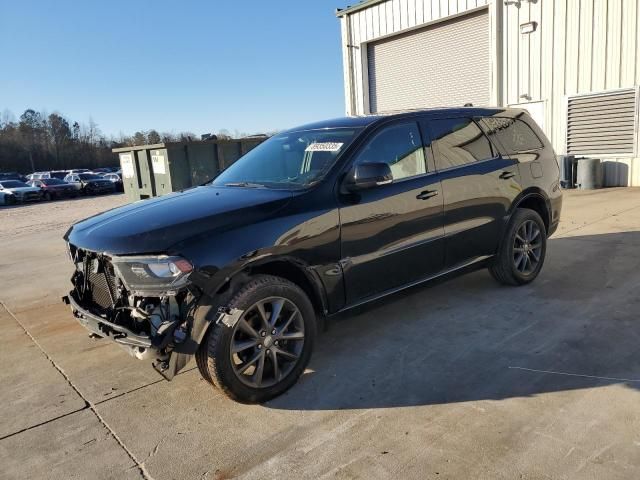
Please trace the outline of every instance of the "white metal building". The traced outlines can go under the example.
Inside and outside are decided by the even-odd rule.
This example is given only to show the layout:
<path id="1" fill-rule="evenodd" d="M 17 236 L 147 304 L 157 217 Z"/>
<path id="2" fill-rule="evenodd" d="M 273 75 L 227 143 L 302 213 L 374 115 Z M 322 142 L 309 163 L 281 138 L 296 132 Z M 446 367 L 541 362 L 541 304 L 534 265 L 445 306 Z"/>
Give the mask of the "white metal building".
<path id="1" fill-rule="evenodd" d="M 605 159 L 605 181 L 607 185 L 640 185 L 640 139 L 638 133 L 640 69 L 640 0 L 368 0 L 337 12 L 341 25 L 347 115 L 356 115 L 422 107 L 476 105 L 518 106 L 528 109 L 550 138 L 557 152 Z"/>

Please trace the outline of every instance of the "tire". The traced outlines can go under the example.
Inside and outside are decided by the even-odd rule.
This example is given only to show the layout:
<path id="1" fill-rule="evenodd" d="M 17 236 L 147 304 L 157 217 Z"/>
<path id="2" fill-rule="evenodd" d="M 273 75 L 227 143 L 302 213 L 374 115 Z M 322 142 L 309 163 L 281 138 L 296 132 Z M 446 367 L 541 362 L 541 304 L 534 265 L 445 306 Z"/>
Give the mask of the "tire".
<path id="1" fill-rule="evenodd" d="M 44 199 L 46 201 L 50 201 L 52 200 L 52 196 L 50 192 L 45 192 Z"/>
<path id="2" fill-rule="evenodd" d="M 263 403 L 283 393 L 294 385 L 310 361 L 316 334 L 316 322 L 314 309 L 308 297 L 298 286 L 283 278 L 267 275 L 258 275 L 242 287 L 226 305 L 233 313 L 236 309 L 242 312 L 231 328 L 222 322 L 212 323 L 196 355 L 196 362 L 203 378 L 217 387 L 229 397 L 243 403 Z M 273 311 L 279 312 L 273 320 Z M 232 346 L 238 350 L 232 353 Z"/>
<path id="3" fill-rule="evenodd" d="M 538 213 L 533 210 L 520 208 L 513 213 L 493 263 L 489 268 L 491 275 L 499 282 L 506 285 L 518 286 L 530 283 L 537 277 L 544 263 L 546 255 L 547 236 L 544 222 Z"/>

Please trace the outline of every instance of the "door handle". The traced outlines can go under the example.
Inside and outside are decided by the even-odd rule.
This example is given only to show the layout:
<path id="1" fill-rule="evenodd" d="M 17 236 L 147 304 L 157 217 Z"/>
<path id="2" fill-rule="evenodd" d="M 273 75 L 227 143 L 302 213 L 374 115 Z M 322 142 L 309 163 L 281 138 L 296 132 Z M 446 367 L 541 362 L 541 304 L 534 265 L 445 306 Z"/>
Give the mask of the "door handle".
<path id="1" fill-rule="evenodd" d="M 431 191 L 427 190 L 422 192 L 416 196 L 417 199 L 424 200 L 437 196 L 439 192 L 437 190 L 433 190 Z"/>
<path id="2" fill-rule="evenodd" d="M 515 177 L 515 173 L 514 173 L 510 171 L 503 171 L 499 176 L 499 178 L 504 180 L 509 179 Z"/>

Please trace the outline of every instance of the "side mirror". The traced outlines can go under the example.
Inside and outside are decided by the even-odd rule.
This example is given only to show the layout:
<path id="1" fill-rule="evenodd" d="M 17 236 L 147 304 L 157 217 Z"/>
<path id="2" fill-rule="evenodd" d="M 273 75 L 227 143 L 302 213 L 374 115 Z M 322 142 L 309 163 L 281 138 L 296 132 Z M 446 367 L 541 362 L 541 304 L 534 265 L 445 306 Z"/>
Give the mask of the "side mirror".
<path id="1" fill-rule="evenodd" d="M 344 185 L 347 191 L 351 192 L 375 187 L 392 183 L 393 177 L 389 164 L 380 162 L 381 163 L 362 163 L 354 165 L 346 176 Z"/>

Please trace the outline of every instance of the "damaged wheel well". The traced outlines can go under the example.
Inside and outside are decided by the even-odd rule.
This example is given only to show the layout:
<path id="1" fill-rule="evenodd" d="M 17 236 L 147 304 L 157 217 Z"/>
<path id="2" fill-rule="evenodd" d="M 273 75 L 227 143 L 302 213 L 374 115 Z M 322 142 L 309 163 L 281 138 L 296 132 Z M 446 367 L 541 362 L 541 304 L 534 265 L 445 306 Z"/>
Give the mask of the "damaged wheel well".
<path id="1" fill-rule="evenodd" d="M 292 262 L 284 260 L 275 260 L 270 262 L 249 266 L 236 274 L 227 281 L 211 296 L 203 295 L 200 312 L 194 320 L 194 328 L 193 337 L 195 341 L 189 353 L 193 354 L 204 337 L 211 323 L 217 316 L 220 307 L 224 307 L 230 300 L 232 296 L 255 276 L 260 274 L 280 277 L 290 281 L 301 288 L 309 298 L 317 315 L 317 319 L 324 322 L 326 311 L 326 303 L 321 285 L 315 286 L 311 277 L 311 273 L 307 274 L 301 266 L 297 266 Z"/>

